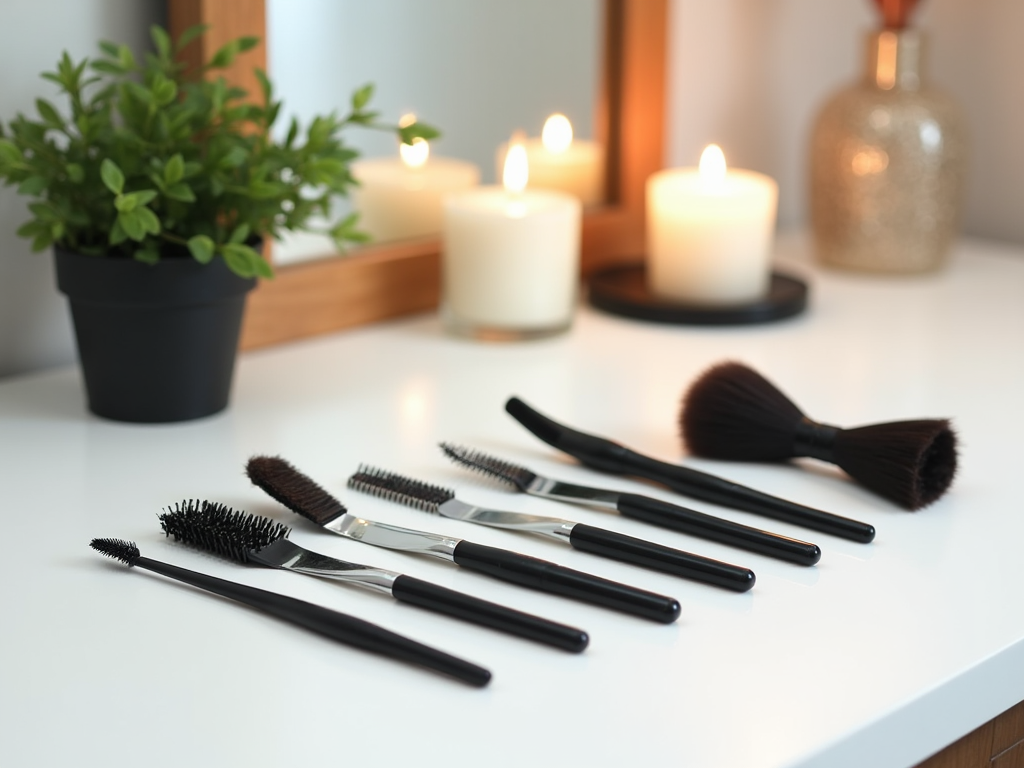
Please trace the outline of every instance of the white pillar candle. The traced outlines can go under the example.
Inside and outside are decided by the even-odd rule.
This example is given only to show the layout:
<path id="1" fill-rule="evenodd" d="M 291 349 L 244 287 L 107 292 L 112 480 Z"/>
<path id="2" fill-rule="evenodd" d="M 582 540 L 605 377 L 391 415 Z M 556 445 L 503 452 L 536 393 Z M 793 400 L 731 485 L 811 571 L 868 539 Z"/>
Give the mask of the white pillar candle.
<path id="1" fill-rule="evenodd" d="M 482 337 L 535 337 L 560 332 L 572 323 L 578 277 L 582 207 L 579 199 L 561 192 L 546 190 L 525 190 L 528 161 L 521 145 L 515 145 L 509 155 L 504 174 L 505 186 L 484 187 L 446 198 L 443 246 L 443 310 L 447 326 L 455 332 Z"/>
<path id="2" fill-rule="evenodd" d="M 604 153 L 601 145 L 595 142 L 574 138 L 570 121 L 562 114 L 553 114 L 546 122 L 540 139 L 528 139 L 523 142 L 526 149 L 529 168 L 528 188 L 559 190 L 578 197 L 585 206 L 600 204 L 604 199 Z M 498 149 L 496 161 L 500 176 L 509 145 L 504 143 Z"/>
<path id="3" fill-rule="evenodd" d="M 776 216 L 778 189 L 776 182 L 768 176 L 746 170 L 726 169 L 724 156 L 715 144 L 704 150 L 699 168 L 667 169 L 651 175 L 646 184 L 648 257 L 647 270 L 649 290 L 659 296 L 685 303 L 715 305 L 741 304 L 757 300 L 766 294 L 770 275 L 770 257 Z"/>
<path id="4" fill-rule="evenodd" d="M 360 215 L 359 228 L 377 242 L 438 235 L 442 232 L 443 213 L 442 200 L 446 195 L 479 186 L 480 170 L 475 164 L 455 159 L 429 156 L 429 145 L 425 140 L 416 138 L 412 145 L 400 144 L 400 157 L 364 159 L 352 163 L 352 175 L 360 184 L 352 190 L 353 205 Z"/>

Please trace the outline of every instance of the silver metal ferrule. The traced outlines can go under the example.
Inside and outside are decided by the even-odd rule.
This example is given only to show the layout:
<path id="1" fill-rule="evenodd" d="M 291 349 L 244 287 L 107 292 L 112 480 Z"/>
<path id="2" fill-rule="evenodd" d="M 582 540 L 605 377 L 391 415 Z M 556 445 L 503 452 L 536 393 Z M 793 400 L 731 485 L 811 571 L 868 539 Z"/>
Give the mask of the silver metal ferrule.
<path id="1" fill-rule="evenodd" d="M 429 555 L 445 560 L 454 561 L 454 552 L 461 539 L 399 527 L 360 518 L 350 514 L 343 514 L 328 523 L 322 527 L 342 536 L 384 548 Z"/>
<path id="2" fill-rule="evenodd" d="M 304 549 L 287 539 L 281 539 L 258 551 L 249 553 L 250 560 L 268 566 L 356 584 L 391 595 L 394 582 L 400 574 L 392 571 L 344 561 Z"/>
<path id="3" fill-rule="evenodd" d="M 565 483 L 537 475 L 525 490 L 529 494 L 554 499 L 580 505 L 604 509 L 617 510 L 617 504 L 621 494 L 613 491 Z"/>
<path id="4" fill-rule="evenodd" d="M 525 514 L 516 512 L 488 509 L 467 504 L 456 499 L 452 499 L 439 505 L 437 510 L 442 516 L 493 527 L 536 533 L 556 539 L 567 539 L 576 523 L 562 519 Z"/>

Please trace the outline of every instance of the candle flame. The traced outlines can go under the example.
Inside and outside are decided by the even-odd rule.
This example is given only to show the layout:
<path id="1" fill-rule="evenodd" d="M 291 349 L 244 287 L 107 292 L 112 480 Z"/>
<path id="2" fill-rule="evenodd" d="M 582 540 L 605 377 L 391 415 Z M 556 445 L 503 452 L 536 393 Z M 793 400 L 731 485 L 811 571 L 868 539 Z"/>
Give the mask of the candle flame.
<path id="1" fill-rule="evenodd" d="M 557 113 L 550 116 L 545 122 L 542 132 L 542 143 L 546 150 L 554 154 L 560 154 L 564 152 L 571 146 L 573 139 L 573 130 L 570 122 L 565 115 Z"/>
<path id="2" fill-rule="evenodd" d="M 529 175 L 528 160 L 525 146 L 522 135 L 518 134 L 510 141 L 503 168 L 503 183 L 506 190 L 515 193 L 521 192 L 526 188 Z"/>
<path id="3" fill-rule="evenodd" d="M 706 184 L 716 186 L 723 183 L 727 168 L 724 153 L 718 145 L 712 144 L 703 149 L 699 164 L 699 172 L 701 180 Z"/>
<path id="4" fill-rule="evenodd" d="M 419 137 L 415 137 L 411 144 L 402 143 L 399 147 L 400 156 L 404 164 L 410 168 L 420 168 L 426 163 L 429 156 L 429 142 Z"/>

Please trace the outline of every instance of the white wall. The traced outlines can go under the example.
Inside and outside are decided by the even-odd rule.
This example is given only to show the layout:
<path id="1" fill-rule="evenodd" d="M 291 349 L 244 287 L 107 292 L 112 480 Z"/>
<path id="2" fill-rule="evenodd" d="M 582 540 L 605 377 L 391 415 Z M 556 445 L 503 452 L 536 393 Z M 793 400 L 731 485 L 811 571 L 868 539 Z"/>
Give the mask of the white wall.
<path id="1" fill-rule="evenodd" d="M 876 26 L 874 4 L 869 0 L 673 0 L 670 34 L 669 113 L 666 154 L 668 165 L 695 165 L 705 144 L 720 143 L 730 163 L 773 175 L 780 183 L 780 226 L 802 225 L 807 221 L 806 181 L 808 136 L 816 111 L 831 92 L 860 75 L 864 32 Z M 954 96 L 965 110 L 971 131 L 971 157 L 965 208 L 965 233 L 1024 244 L 1024 44 L 1024 0 L 922 0 L 915 22 L 927 32 L 926 70 L 930 83 Z"/>
<path id="2" fill-rule="evenodd" d="M 52 70 L 65 49 L 76 61 L 95 54 L 97 41 L 104 39 L 127 43 L 139 51 L 147 44 L 149 24 L 163 21 L 165 9 L 161 0 L 6 0 L 0 30 L 0 120 L 6 123 L 19 112 L 34 112 L 34 101 L 40 96 L 56 99 L 56 86 L 39 78 L 40 72 Z M 67 363 L 74 359 L 73 335 L 63 296 L 56 291 L 50 253 L 31 253 L 28 242 L 14 235 L 17 229 L 28 217 L 25 198 L 17 196 L 13 188 L 0 187 L 0 376 Z"/>

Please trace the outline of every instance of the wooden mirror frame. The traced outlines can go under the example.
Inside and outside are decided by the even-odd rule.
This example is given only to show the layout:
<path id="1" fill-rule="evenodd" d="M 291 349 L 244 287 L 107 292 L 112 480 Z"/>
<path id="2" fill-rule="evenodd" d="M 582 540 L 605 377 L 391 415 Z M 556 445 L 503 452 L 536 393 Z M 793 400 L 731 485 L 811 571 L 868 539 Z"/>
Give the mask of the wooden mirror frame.
<path id="1" fill-rule="evenodd" d="M 583 225 L 582 268 L 584 274 L 608 263 L 640 260 L 644 251 L 644 188 L 647 177 L 663 166 L 667 16 L 667 0 L 605 0 L 602 88 L 597 107 L 596 138 L 608 147 L 607 203 L 586 212 Z M 435 308 L 440 298 L 440 240 L 432 238 L 365 247 L 346 257 L 319 260 L 277 267 L 275 279 L 262 282 L 249 298 L 242 337 L 242 348 L 260 347 Z M 194 24 L 209 24 L 210 31 L 186 50 L 187 62 L 201 61 L 227 41 L 248 34 L 266 40 L 265 0 L 168 0 L 169 27 L 174 36 Z M 263 43 L 240 58 L 225 77 L 253 93 L 260 92 L 252 74 L 254 67 L 267 68 L 266 47 Z"/>

